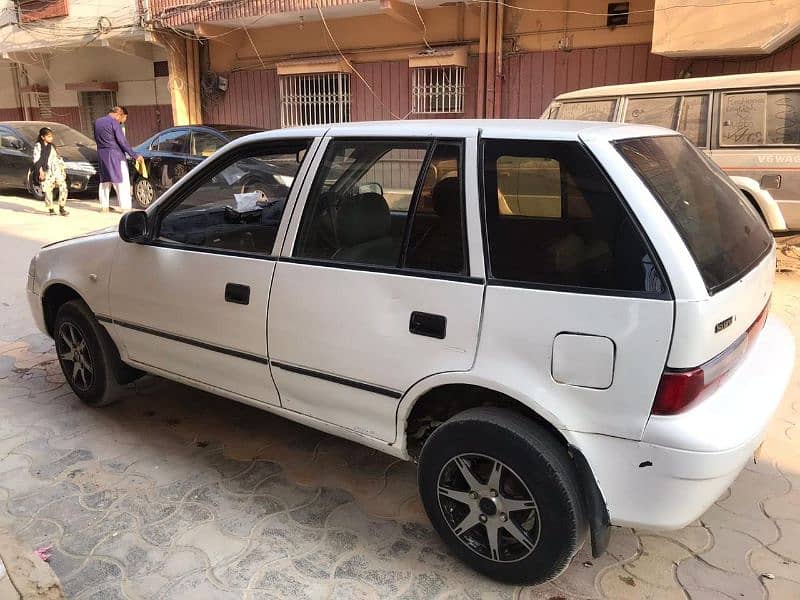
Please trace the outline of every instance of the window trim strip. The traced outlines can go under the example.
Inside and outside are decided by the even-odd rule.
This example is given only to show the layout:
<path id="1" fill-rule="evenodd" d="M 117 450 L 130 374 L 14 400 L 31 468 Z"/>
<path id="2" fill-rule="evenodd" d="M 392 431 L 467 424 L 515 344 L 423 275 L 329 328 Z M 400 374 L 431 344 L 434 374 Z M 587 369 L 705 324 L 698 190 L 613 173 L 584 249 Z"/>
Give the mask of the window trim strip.
<path id="1" fill-rule="evenodd" d="M 433 279 L 463 283 L 484 285 L 487 281 L 483 278 L 469 275 L 428 271 L 422 271 L 405 268 L 358 264 L 359 263 L 347 263 L 325 260 L 294 257 L 280 257 L 277 262 L 338 269 L 395 275 L 425 279 Z"/>

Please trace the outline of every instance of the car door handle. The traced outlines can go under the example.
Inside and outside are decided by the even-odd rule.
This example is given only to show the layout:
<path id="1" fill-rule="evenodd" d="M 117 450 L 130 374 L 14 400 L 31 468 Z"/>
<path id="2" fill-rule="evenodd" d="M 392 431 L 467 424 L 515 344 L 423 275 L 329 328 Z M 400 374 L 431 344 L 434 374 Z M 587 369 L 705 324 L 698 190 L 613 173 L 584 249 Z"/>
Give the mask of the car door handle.
<path id="1" fill-rule="evenodd" d="M 244 305 L 248 305 L 250 296 L 250 287 L 246 285 L 231 283 L 227 283 L 225 289 L 225 301 L 228 302 Z"/>
<path id="2" fill-rule="evenodd" d="M 409 325 L 409 330 L 412 334 L 441 339 L 446 338 L 446 328 L 447 320 L 445 316 L 423 312 L 415 311 L 411 313 Z"/>

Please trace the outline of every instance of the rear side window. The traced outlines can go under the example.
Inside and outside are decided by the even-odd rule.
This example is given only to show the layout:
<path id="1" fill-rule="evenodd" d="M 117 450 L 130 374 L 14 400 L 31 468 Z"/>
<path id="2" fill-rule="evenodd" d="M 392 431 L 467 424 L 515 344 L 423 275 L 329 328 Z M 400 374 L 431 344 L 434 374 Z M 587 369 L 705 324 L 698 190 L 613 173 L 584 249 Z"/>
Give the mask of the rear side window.
<path id="1" fill-rule="evenodd" d="M 551 113 L 550 119 L 571 120 L 600 121 L 613 121 L 617 103 L 617 99 L 605 99 L 603 100 L 596 100 L 569 102 L 562 103 L 555 115 Z"/>
<path id="2" fill-rule="evenodd" d="M 615 144 L 618 150 L 652 192 L 672 221 L 694 258 L 708 290 L 712 294 L 725 287 L 745 273 L 771 249 L 772 238 L 758 214 L 719 168 L 679 135 L 622 140 Z"/>
<path id="3" fill-rule="evenodd" d="M 666 287 L 653 260 L 624 206 L 586 150 L 576 142 L 523 142 L 500 140 L 484 142 L 484 193 L 491 277 L 505 282 L 547 287 L 556 286 L 594 290 L 618 291 L 658 297 L 666 293 Z"/>

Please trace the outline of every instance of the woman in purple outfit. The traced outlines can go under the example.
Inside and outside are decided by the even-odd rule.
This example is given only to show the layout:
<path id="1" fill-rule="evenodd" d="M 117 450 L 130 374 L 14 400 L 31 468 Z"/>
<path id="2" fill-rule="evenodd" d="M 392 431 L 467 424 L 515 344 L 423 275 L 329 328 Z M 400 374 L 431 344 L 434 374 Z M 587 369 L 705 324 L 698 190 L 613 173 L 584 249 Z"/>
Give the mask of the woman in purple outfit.
<path id="1" fill-rule="evenodd" d="M 121 123 L 127 114 L 122 107 L 114 106 L 107 115 L 96 120 L 94 127 L 94 133 L 98 151 L 100 183 L 99 188 L 99 198 L 102 212 L 107 212 L 110 208 L 109 204 L 111 187 L 114 186 L 121 210 L 129 210 L 131 206 L 131 191 L 126 156 L 135 157 L 137 162 L 143 160 L 142 156 L 136 154 L 129 144 L 121 128 Z"/>

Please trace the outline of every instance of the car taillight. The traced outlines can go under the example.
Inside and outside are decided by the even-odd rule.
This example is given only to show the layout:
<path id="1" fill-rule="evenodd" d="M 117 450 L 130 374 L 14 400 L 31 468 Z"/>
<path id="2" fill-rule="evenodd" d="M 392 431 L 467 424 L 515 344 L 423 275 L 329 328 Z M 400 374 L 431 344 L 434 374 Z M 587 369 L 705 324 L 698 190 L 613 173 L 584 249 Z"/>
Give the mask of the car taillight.
<path id="1" fill-rule="evenodd" d="M 738 363 L 765 324 L 768 315 L 769 301 L 766 306 L 744 334 L 739 337 L 730 347 L 709 361 L 698 367 L 692 369 L 678 370 L 666 369 L 661 378 L 651 412 L 654 415 L 673 415 L 680 412 L 718 387 L 726 377 Z"/>

